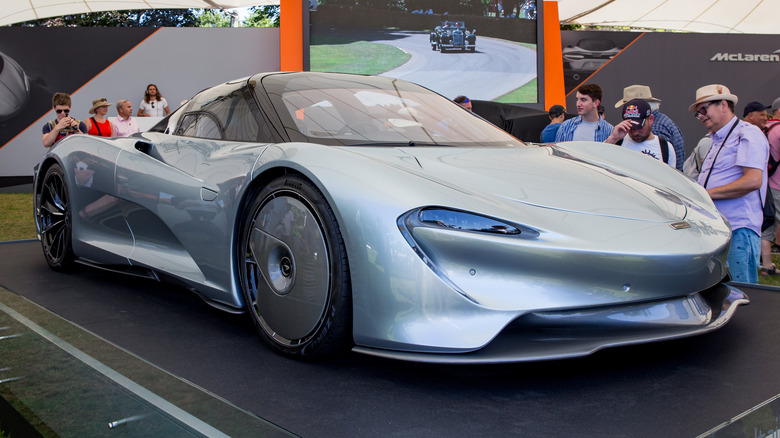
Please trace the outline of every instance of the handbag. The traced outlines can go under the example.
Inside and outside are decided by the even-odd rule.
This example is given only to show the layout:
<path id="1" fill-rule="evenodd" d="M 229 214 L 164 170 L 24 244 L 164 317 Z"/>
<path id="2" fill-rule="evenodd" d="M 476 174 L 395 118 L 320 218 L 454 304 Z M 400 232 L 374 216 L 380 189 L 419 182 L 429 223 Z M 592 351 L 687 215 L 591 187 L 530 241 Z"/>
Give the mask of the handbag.
<path id="1" fill-rule="evenodd" d="M 775 215 L 776 211 L 772 194 L 771 188 L 767 185 L 766 195 L 763 204 L 763 221 L 762 225 L 761 230 L 764 231 L 772 226 L 775 222 Z"/>

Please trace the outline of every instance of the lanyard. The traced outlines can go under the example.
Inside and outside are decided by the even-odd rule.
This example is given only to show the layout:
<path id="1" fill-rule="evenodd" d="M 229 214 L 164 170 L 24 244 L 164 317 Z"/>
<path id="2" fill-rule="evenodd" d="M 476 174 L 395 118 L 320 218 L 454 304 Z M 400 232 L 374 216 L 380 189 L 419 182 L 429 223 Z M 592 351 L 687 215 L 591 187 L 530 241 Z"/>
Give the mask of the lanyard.
<path id="1" fill-rule="evenodd" d="M 717 151 L 710 168 L 706 179 L 703 186 L 706 190 L 707 184 L 711 175 L 711 173 L 714 167 L 715 162 L 721 150 L 725 144 L 729 136 L 735 128 L 739 121 L 738 118 L 733 124 L 731 128 L 728 132 L 720 146 Z"/>

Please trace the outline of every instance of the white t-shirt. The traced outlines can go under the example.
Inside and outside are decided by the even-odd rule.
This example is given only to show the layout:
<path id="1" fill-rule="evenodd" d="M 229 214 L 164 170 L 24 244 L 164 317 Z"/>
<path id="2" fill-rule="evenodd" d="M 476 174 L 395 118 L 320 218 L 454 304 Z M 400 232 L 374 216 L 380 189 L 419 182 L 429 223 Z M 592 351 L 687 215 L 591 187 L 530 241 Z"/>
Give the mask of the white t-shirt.
<path id="1" fill-rule="evenodd" d="M 582 121 L 576 128 L 573 133 L 572 140 L 575 141 L 594 141 L 595 137 L 596 130 L 598 126 L 598 121 L 594 122 L 590 122 Z"/>
<path id="2" fill-rule="evenodd" d="M 621 146 L 648 155 L 661 161 L 663 161 L 663 157 L 658 136 L 640 143 L 636 143 L 628 134 L 623 139 Z M 672 168 L 676 168 L 676 155 L 672 143 L 667 140 L 668 163 Z"/>
<path id="3" fill-rule="evenodd" d="M 168 106 L 167 102 L 165 98 L 161 98 L 161 100 L 157 101 L 152 101 L 147 103 L 144 99 L 139 106 L 139 107 L 143 112 L 151 117 L 163 117 L 166 115 L 164 109 Z"/>

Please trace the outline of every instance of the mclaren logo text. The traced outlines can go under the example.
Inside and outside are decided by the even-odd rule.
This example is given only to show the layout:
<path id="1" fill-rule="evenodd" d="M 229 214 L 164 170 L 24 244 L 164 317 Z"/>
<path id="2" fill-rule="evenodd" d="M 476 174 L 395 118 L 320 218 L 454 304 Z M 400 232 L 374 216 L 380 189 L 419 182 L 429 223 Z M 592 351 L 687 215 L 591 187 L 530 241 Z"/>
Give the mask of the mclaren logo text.
<path id="1" fill-rule="evenodd" d="M 780 62 L 780 50 L 777 50 L 770 54 L 732 53 L 717 53 L 711 57 L 710 61 L 737 62 Z"/>

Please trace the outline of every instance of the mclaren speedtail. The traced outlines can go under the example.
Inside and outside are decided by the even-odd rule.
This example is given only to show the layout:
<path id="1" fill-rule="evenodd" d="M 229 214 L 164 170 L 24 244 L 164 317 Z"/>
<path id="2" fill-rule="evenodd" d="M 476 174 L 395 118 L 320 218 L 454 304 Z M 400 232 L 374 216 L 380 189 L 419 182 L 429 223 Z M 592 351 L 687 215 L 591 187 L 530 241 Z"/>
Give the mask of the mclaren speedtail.
<path id="1" fill-rule="evenodd" d="M 729 284 L 725 263 L 731 231 L 703 189 L 669 166 L 644 155 L 609 144 L 582 142 L 541 145 L 524 143 L 434 92 L 394 78 L 306 72 L 259 74 L 203 90 L 150 130 L 123 139 L 70 135 L 46 152 L 36 170 L 34 213 L 44 255 L 51 267 L 60 271 L 77 263 L 184 285 L 220 310 L 249 313 L 264 341 L 288 357 L 311 358 L 350 350 L 392 358 L 433 362 L 506 362 L 583 356 L 606 347 L 676 338 L 707 332 L 724 325 L 748 296 Z"/>

